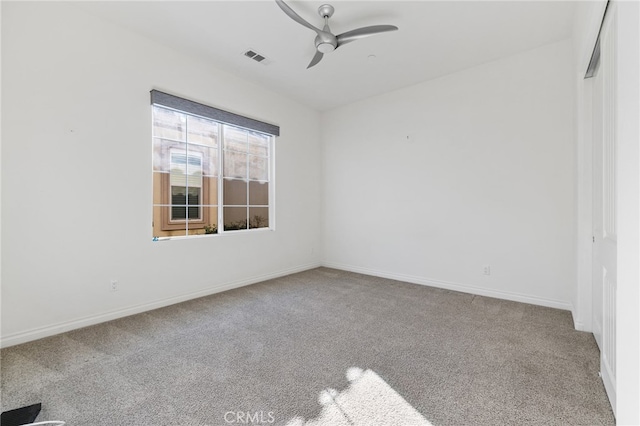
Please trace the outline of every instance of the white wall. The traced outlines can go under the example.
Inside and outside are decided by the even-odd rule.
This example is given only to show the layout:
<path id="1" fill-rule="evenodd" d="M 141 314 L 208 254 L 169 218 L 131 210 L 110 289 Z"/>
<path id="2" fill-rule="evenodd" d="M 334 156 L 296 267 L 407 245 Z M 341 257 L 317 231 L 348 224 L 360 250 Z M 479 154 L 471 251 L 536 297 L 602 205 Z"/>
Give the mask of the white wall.
<path id="1" fill-rule="evenodd" d="M 2 308 L 2 244 L 0 244 L 0 326 L 1 328 Z M 2 174 L 0 169 L 0 242 L 2 238 Z M 2 98 L 2 83 L 1 85 L 2 77 L 2 33 L 0 30 L 0 99 Z M 0 133 L 0 166 L 2 163 L 2 138 Z M 2 19 L 2 4 L 0 1 L 0 23 Z M 0 117 L 1 117 L 2 111 L 1 106 L 2 102 L 0 100 Z M 1 126 L 1 119 L 0 120 L 0 128 Z"/>
<path id="2" fill-rule="evenodd" d="M 475 293 L 569 309 L 575 285 L 574 214 L 573 76 L 571 42 L 567 40 L 327 112 L 322 116 L 323 138 L 323 262 L 330 266 Z M 483 276 L 483 265 L 491 265 L 491 275 Z"/>
<path id="3" fill-rule="evenodd" d="M 319 265 L 319 113 L 290 100 L 95 18 L 68 3 L 2 3 L 2 231 L 2 345 L 9 345 L 207 293 Z M 159 242 L 151 242 L 151 136 L 149 91 L 154 88 L 282 126 L 281 135 L 276 141 L 276 231 Z M 109 282 L 111 278 L 120 280 L 120 291 L 109 292 Z"/>

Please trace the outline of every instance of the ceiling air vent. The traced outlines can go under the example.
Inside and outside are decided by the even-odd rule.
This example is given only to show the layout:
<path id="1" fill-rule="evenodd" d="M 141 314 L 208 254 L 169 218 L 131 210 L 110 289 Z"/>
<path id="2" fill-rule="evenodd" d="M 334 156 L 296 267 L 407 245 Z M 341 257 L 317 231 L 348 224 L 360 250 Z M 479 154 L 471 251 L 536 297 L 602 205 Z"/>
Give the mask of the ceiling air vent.
<path id="1" fill-rule="evenodd" d="M 269 64 L 271 62 L 265 56 L 259 53 L 252 49 L 247 49 L 243 54 L 247 57 L 253 59 L 253 60 L 262 64 L 265 65 Z"/>

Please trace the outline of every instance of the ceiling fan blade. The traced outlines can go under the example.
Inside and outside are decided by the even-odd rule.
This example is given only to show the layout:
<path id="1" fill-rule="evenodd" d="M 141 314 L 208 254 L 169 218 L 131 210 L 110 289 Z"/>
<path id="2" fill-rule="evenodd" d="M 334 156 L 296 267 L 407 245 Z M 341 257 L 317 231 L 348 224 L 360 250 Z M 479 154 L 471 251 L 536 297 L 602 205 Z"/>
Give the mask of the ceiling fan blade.
<path id="1" fill-rule="evenodd" d="M 282 0 L 275 0 L 279 7 L 291 18 L 295 21 L 304 26 L 314 31 L 319 34 L 321 33 L 321 29 L 317 28 L 305 20 L 301 17 Z"/>
<path id="2" fill-rule="evenodd" d="M 375 25 L 373 26 L 364 27 L 349 31 L 348 31 L 337 36 L 338 47 L 344 44 L 363 38 L 373 35 L 386 32 L 398 30 L 398 27 L 391 25 Z"/>
<path id="3" fill-rule="evenodd" d="M 323 53 L 319 51 L 317 51 L 315 55 L 309 64 L 307 68 L 308 69 L 314 66 L 318 63 L 320 62 L 320 61 L 323 57 Z"/>

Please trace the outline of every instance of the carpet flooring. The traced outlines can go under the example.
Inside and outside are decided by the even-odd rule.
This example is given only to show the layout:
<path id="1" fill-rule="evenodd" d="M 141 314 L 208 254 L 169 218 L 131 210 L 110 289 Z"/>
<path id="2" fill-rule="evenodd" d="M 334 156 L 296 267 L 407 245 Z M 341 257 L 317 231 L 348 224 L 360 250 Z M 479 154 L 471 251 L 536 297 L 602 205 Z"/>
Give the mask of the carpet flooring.
<path id="1" fill-rule="evenodd" d="M 69 425 L 93 426 L 104 425 L 194 425 L 267 424 L 294 426 L 311 425 L 612 425 L 615 421 L 599 376 L 599 353 L 592 334 L 573 330 L 570 312 L 422 286 L 325 268 L 319 268 L 0 350 L 2 411 L 42 402 L 42 411 L 37 420 L 64 420 Z"/>

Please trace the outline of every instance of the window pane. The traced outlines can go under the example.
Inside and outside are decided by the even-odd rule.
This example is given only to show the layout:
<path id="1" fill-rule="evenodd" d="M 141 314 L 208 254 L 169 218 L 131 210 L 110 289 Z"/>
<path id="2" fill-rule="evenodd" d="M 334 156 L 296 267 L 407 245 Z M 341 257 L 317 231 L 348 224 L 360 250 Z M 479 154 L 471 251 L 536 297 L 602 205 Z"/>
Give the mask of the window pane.
<path id="1" fill-rule="evenodd" d="M 242 180 L 230 179 L 224 179 L 223 183 L 224 205 L 247 205 L 247 181 Z"/>
<path id="2" fill-rule="evenodd" d="M 186 183 L 187 181 L 186 176 L 184 173 L 177 169 L 173 170 L 170 176 L 170 184 L 171 186 L 175 186 L 186 187 Z"/>
<path id="3" fill-rule="evenodd" d="M 247 154 L 224 150 L 224 176 L 226 177 L 247 178 Z"/>
<path id="4" fill-rule="evenodd" d="M 170 152 L 169 157 L 170 158 L 169 165 L 169 170 L 171 174 L 170 178 L 170 182 L 172 186 L 182 186 L 186 187 L 186 183 L 187 179 L 186 174 L 186 150 L 182 152 Z"/>
<path id="5" fill-rule="evenodd" d="M 171 221 L 182 220 L 186 220 L 188 213 L 188 218 L 192 220 L 201 218 L 201 211 L 200 207 L 201 201 L 201 187 L 171 186 Z"/>
<path id="6" fill-rule="evenodd" d="M 218 148 L 202 148 L 203 158 L 203 174 L 207 176 L 218 176 Z"/>
<path id="7" fill-rule="evenodd" d="M 269 150 L 269 137 L 265 135 L 253 133 L 249 133 L 248 142 L 249 140 L 249 153 L 256 155 L 265 156 L 269 155 L 268 148 Z"/>
<path id="8" fill-rule="evenodd" d="M 204 220 L 204 224 L 201 233 L 204 234 L 213 234 L 218 233 L 218 208 L 215 206 L 202 206 L 202 212 Z"/>
<path id="9" fill-rule="evenodd" d="M 164 139 L 158 139 L 154 138 L 153 143 L 153 170 L 158 171 L 164 171 L 169 172 L 171 160 L 170 154 L 173 152 L 178 152 L 187 153 L 187 144 L 181 142 L 177 142 Z"/>
<path id="10" fill-rule="evenodd" d="M 182 186 L 171 186 L 171 220 L 186 220 L 186 202 L 187 198 L 186 193 L 186 187 Z"/>
<path id="11" fill-rule="evenodd" d="M 217 146 L 219 127 L 217 123 L 212 121 L 192 116 L 187 116 L 188 143 L 207 145 L 213 147 Z"/>
<path id="12" fill-rule="evenodd" d="M 164 157 L 163 140 L 154 138 L 152 144 L 152 166 L 154 171 L 166 171 L 166 164 L 167 162 Z"/>
<path id="13" fill-rule="evenodd" d="M 189 186 L 202 187 L 202 159 L 198 153 L 171 152 L 171 186 Z"/>
<path id="14" fill-rule="evenodd" d="M 223 213 L 224 215 L 224 230 L 227 231 L 247 229 L 247 207 L 224 207 Z"/>
<path id="15" fill-rule="evenodd" d="M 171 139 L 181 141 L 186 141 L 185 133 L 186 115 L 175 111 L 153 106 L 153 135 L 156 137 Z"/>
<path id="16" fill-rule="evenodd" d="M 268 207 L 253 207 L 249 209 L 249 228 L 261 228 L 269 226 L 269 222 Z"/>
<path id="17" fill-rule="evenodd" d="M 246 153 L 248 150 L 248 146 L 247 131 L 230 126 L 224 125 L 224 150 L 232 150 Z"/>
<path id="18" fill-rule="evenodd" d="M 268 158 L 249 155 L 249 178 L 255 180 L 268 180 Z"/>
<path id="19" fill-rule="evenodd" d="M 249 205 L 268 205 L 269 201 L 268 191 L 269 185 L 265 182 L 249 181 Z"/>
<path id="20" fill-rule="evenodd" d="M 187 157 L 187 172 L 188 186 L 193 187 L 193 186 L 200 187 L 202 186 L 202 156 L 195 154 L 196 155 L 189 154 Z"/>
<path id="21" fill-rule="evenodd" d="M 182 220 L 186 220 L 186 205 L 172 205 L 171 208 L 171 220 L 174 221 Z"/>
<path id="22" fill-rule="evenodd" d="M 169 176 L 167 173 L 153 172 L 153 205 L 164 204 L 169 203 L 164 199 L 166 196 L 162 190 L 162 183 L 165 178 L 165 182 L 169 181 Z"/>
<path id="23" fill-rule="evenodd" d="M 198 187 L 189 187 L 187 192 L 188 218 L 190 220 L 202 220 L 202 211 L 201 207 L 202 201 L 201 195 L 202 189 Z"/>
<path id="24" fill-rule="evenodd" d="M 170 229 L 168 229 L 162 223 L 168 223 L 171 213 L 171 206 L 153 206 L 153 228 L 152 235 L 155 237 L 160 237 L 183 236 L 186 234 L 186 221 L 176 223 L 171 225 Z"/>
<path id="25" fill-rule="evenodd" d="M 203 192 L 203 202 L 210 205 L 217 205 L 218 201 L 218 179 L 213 177 L 204 177 L 203 180 L 203 188 L 208 189 L 208 194 Z"/>
<path id="26" fill-rule="evenodd" d="M 201 210 L 199 206 L 194 206 L 196 207 L 189 205 L 188 210 L 189 220 L 198 220 L 202 217 L 200 212 Z"/>

